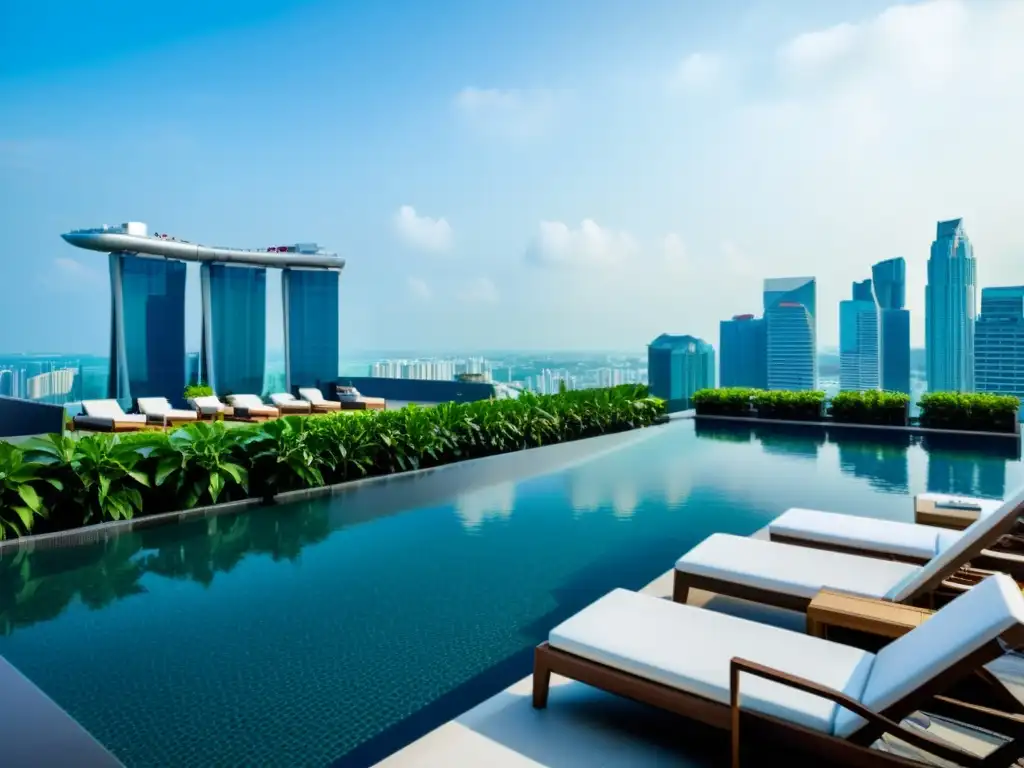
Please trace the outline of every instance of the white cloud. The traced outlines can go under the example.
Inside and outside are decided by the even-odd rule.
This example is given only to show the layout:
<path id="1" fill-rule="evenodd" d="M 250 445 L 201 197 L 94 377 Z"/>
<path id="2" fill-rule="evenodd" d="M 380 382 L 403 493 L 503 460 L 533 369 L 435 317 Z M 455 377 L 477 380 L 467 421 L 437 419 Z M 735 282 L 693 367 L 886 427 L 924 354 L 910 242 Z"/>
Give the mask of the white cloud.
<path id="1" fill-rule="evenodd" d="M 423 279 L 411 276 L 407 278 L 407 288 L 412 296 L 420 300 L 429 300 L 433 295 L 431 288 Z"/>
<path id="2" fill-rule="evenodd" d="M 409 245 L 420 250 L 439 252 L 447 251 L 451 248 L 453 240 L 453 229 L 445 218 L 435 219 L 425 215 L 419 215 L 411 205 L 404 205 L 394 214 L 393 223 L 396 231 L 400 238 Z"/>
<path id="3" fill-rule="evenodd" d="M 496 304 L 499 300 L 499 295 L 496 287 L 491 279 L 484 277 L 478 277 L 465 283 L 459 292 L 458 298 L 465 303 L 472 304 Z"/>
<path id="4" fill-rule="evenodd" d="M 861 28 L 848 22 L 843 22 L 832 27 L 800 34 L 783 45 L 779 51 L 779 56 L 784 64 L 795 69 L 806 69 L 824 66 L 834 62 L 851 52 L 861 33 Z"/>
<path id="5" fill-rule="evenodd" d="M 661 244 L 663 264 L 668 273 L 676 275 L 685 274 L 688 270 L 688 257 L 685 245 L 678 234 L 670 233 L 664 237 Z"/>
<path id="6" fill-rule="evenodd" d="M 585 219 L 576 230 L 559 221 L 541 221 L 537 235 L 526 251 L 528 260 L 543 266 L 584 268 L 607 267 L 619 265 L 638 252 L 638 244 L 629 232 L 607 229 L 590 219 Z"/>
<path id="7" fill-rule="evenodd" d="M 722 74 L 723 62 L 720 56 L 713 54 L 697 52 L 688 55 L 681 61 L 672 78 L 672 83 L 675 87 L 691 90 L 706 88 L 718 81 Z"/>
<path id="8" fill-rule="evenodd" d="M 527 90 L 466 87 L 457 94 L 454 101 L 458 113 L 475 128 L 491 135 L 522 139 L 540 136 L 550 128 L 556 113 L 557 96 L 554 92 L 544 89 Z"/>

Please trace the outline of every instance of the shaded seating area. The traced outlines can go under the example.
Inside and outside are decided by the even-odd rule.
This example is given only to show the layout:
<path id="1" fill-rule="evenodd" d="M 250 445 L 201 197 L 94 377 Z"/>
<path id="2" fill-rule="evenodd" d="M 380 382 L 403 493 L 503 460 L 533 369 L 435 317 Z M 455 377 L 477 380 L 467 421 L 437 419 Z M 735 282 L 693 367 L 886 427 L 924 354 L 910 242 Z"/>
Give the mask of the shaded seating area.
<path id="1" fill-rule="evenodd" d="M 946 605 L 926 621 L 874 653 L 835 642 L 705 609 L 616 589 L 551 630 L 547 641 L 536 648 L 533 677 L 533 707 L 546 708 L 552 673 L 681 715 L 705 725 L 731 732 L 732 766 L 740 766 L 741 747 L 784 746 L 817 758 L 815 765 L 906 766 L 920 764 L 874 746 L 886 733 L 932 757 L 958 765 L 1007 767 L 1024 754 L 1021 711 L 1003 712 L 953 697 L 958 685 L 978 675 L 993 681 L 983 667 L 1024 642 L 1024 597 L 1013 579 L 996 573 Z M 999 745 L 981 758 L 923 732 L 903 727 L 900 721 L 918 711 L 942 714 L 999 735 Z"/>
<path id="2" fill-rule="evenodd" d="M 124 432 L 140 430 L 152 426 L 145 414 L 126 414 L 117 401 L 112 399 L 104 400 L 90 400 L 82 402 L 83 414 L 75 416 L 73 420 L 73 428 L 77 430 L 107 432 Z"/>
<path id="3" fill-rule="evenodd" d="M 199 417 L 196 411 L 190 410 L 175 409 L 167 398 L 155 397 L 146 397 L 137 399 L 138 411 L 147 417 L 149 424 L 161 426 L 169 426 L 193 422 Z"/>

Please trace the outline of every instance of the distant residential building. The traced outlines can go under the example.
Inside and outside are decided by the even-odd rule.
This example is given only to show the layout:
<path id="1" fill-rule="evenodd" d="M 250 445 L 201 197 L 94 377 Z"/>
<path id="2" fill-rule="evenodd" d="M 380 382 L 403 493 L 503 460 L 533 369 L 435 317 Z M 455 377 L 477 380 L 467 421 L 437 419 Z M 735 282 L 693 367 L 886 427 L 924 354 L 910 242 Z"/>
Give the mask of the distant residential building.
<path id="1" fill-rule="evenodd" d="M 981 295 L 981 311 L 975 326 L 975 391 L 982 392 L 1015 395 L 1024 399 L 1024 286 L 983 288 Z"/>
<path id="2" fill-rule="evenodd" d="M 964 228 L 962 218 L 938 222 L 936 238 L 931 247 L 925 305 L 927 378 L 929 391 L 974 391 L 974 328 L 976 320 L 976 265 L 972 246 Z"/>
<path id="3" fill-rule="evenodd" d="M 853 283 L 851 299 L 841 301 L 839 307 L 840 365 L 840 391 L 855 391 L 878 390 L 880 385 L 879 334 L 879 319 L 870 280 Z"/>
<path id="4" fill-rule="evenodd" d="M 689 335 L 677 335 L 662 334 L 648 345 L 648 370 L 651 395 L 667 400 L 670 411 L 690 409 L 693 395 L 697 390 L 715 387 L 715 363 L 713 346 L 703 340 Z"/>
<path id="5" fill-rule="evenodd" d="M 817 388 L 816 321 L 816 282 L 814 277 L 768 278 L 764 283 L 764 315 L 766 326 L 767 388 L 773 390 L 812 390 Z"/>
<path id="6" fill-rule="evenodd" d="M 879 316 L 879 339 L 880 385 L 883 390 L 910 394 L 910 312 L 905 307 L 906 285 L 906 267 L 904 258 L 899 257 L 875 263 L 872 268 L 872 283 Z"/>
<path id="7" fill-rule="evenodd" d="M 719 357 L 719 387 L 750 387 L 762 389 L 767 388 L 767 369 L 766 324 L 764 318 L 757 318 L 751 314 L 742 314 L 720 322 Z"/>

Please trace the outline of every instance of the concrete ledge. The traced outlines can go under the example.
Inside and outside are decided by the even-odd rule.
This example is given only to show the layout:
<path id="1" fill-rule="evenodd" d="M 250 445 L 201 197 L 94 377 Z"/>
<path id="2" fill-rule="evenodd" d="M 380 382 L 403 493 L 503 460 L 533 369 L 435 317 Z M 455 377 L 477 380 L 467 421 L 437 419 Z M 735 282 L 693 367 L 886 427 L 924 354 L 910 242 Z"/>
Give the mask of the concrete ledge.
<path id="1" fill-rule="evenodd" d="M 831 421 L 815 421 L 770 419 L 766 418 L 695 414 L 693 418 L 697 421 L 722 421 L 761 425 L 771 425 L 804 426 L 831 429 L 879 431 L 893 431 L 914 434 L 929 435 L 927 434 L 958 435 L 973 437 L 988 437 L 1010 439 L 1020 442 L 1021 437 L 1019 433 L 1011 433 L 959 430 L 940 429 L 915 426 L 874 425 Z"/>

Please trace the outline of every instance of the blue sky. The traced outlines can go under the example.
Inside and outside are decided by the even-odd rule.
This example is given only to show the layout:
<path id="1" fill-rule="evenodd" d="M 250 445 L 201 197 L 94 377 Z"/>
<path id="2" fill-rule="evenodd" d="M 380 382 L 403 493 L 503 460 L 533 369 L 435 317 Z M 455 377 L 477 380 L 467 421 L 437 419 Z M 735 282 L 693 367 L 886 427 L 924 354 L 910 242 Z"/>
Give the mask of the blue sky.
<path id="1" fill-rule="evenodd" d="M 1021 261 L 1024 147 L 1019 140 L 1024 63 L 1024 3 L 943 0 L 899 6 L 871 0 L 703 3 L 680 0 L 591 0 L 302 2 L 132 3 L 111 0 L 101 3 L 4 4 L 0 20 L 0 225 L 8 238 L 0 258 L 0 350 L 104 352 L 110 295 L 102 255 L 73 249 L 58 238 L 67 229 L 135 219 L 192 241 L 253 247 L 313 240 L 344 254 L 342 341 L 349 349 L 528 348 L 641 348 L 659 332 L 694 333 L 717 343 L 717 320 L 759 308 L 763 277 L 809 274 L 819 277 L 820 343 L 835 344 L 839 302 L 877 259 L 907 257 L 915 342 L 922 338 L 924 266 L 937 219 L 963 215 L 977 251 L 981 285 L 1024 283 Z"/>

